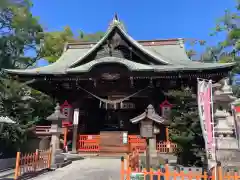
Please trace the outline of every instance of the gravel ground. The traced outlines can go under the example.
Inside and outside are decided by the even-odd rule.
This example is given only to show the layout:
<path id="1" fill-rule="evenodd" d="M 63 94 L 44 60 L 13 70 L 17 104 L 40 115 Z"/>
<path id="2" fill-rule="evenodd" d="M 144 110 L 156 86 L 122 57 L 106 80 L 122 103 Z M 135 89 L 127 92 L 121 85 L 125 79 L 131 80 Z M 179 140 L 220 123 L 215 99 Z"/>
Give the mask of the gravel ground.
<path id="1" fill-rule="evenodd" d="M 119 180 L 120 178 L 120 165 L 121 163 L 119 158 L 115 159 L 101 159 L 87 158 L 87 159 L 75 161 L 71 164 L 65 167 L 57 169 L 57 170 L 50 172 L 47 173 L 34 178 L 31 180 Z"/>

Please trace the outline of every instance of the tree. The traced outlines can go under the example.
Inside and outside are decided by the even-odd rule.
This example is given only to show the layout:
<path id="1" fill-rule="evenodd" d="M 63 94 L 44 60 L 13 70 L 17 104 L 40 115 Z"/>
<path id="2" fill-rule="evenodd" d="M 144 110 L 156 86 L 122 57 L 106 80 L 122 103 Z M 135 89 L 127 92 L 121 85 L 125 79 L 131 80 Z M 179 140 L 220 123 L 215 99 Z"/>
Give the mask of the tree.
<path id="1" fill-rule="evenodd" d="M 199 40 L 191 38 L 190 39 L 186 39 L 184 40 L 187 45 L 190 45 L 190 49 L 186 51 L 187 56 L 188 54 L 189 59 L 194 60 L 194 58 L 197 54 L 197 51 L 193 48 L 197 45 L 204 46 L 206 42 L 207 41 L 201 40 Z"/>
<path id="2" fill-rule="evenodd" d="M 17 123 L 14 125 L 4 125 L 3 131 L 0 135 L 0 143 L 5 145 L 0 147 L 0 155 L 8 156 L 12 156 L 18 148 L 20 148 L 23 143 L 27 141 L 28 135 L 32 133 L 33 128 L 37 123 L 46 122 L 46 117 L 52 113 L 54 105 L 52 99 L 45 95 L 35 90 L 33 90 L 24 84 L 21 84 L 16 81 L 1 78 L 0 81 L 0 116 L 6 116 L 10 118 Z"/>
<path id="3" fill-rule="evenodd" d="M 41 57 L 51 63 L 55 62 L 62 54 L 64 49 L 65 44 L 69 41 L 75 40 L 74 39 L 73 33 L 70 28 L 71 27 L 66 26 L 63 31 L 49 32 L 44 34 L 44 45 L 41 51 Z"/>
<path id="4" fill-rule="evenodd" d="M 215 48 L 219 49 L 218 50 L 213 52 L 214 56 L 217 57 L 217 61 L 221 63 L 237 62 L 235 63 L 238 64 L 234 67 L 233 73 L 240 73 L 240 57 L 238 54 L 240 50 L 240 21 L 239 11 L 240 9 L 240 1 L 238 0 L 236 3 L 236 9 L 233 11 L 225 10 L 224 15 L 217 20 L 217 24 L 212 33 L 211 32 L 211 36 L 214 36 L 220 33 L 226 34 L 226 37 L 224 41 L 218 43 Z"/>
<path id="5" fill-rule="evenodd" d="M 235 73 L 239 73 L 240 71 L 240 58 L 238 54 L 240 49 L 240 26 L 239 28 L 240 23 L 239 19 L 240 19 L 239 13 L 240 7 L 240 1 L 238 0 L 237 0 L 236 5 L 236 9 L 233 11 L 225 10 L 224 15 L 217 20 L 217 22 L 216 26 L 213 30 L 213 32 L 209 35 L 211 36 L 215 36 L 219 33 L 226 35 L 226 37 L 223 41 L 219 42 L 214 46 L 206 46 L 206 47 L 205 51 L 201 54 L 201 56 L 200 60 L 204 62 L 214 62 L 225 63 L 236 62 L 237 66 L 234 68 L 233 72 Z M 192 54 L 196 54 L 196 52 L 192 49 L 189 52 L 191 58 Z"/>
<path id="6" fill-rule="evenodd" d="M 43 30 L 39 23 L 37 18 L 32 16 L 30 9 L 32 5 L 30 1 L 26 0 L 1 0 L 0 7 L 0 68 L 25 68 L 30 66 L 34 64 L 39 58 L 39 52 L 41 41 L 43 34 Z M 26 56 L 29 51 L 33 54 L 36 56 Z"/>
<path id="7" fill-rule="evenodd" d="M 81 32 L 80 30 L 78 39 L 81 41 L 96 42 L 100 40 L 104 35 L 106 33 L 99 31 L 95 33 L 89 34 L 87 34 L 82 31 Z"/>
<path id="8" fill-rule="evenodd" d="M 29 92 L 29 88 L 14 81 L 10 81 L 5 79 L 1 79 L 1 83 L 0 104 L 1 102 L 0 110 L 1 116 L 6 116 L 10 118 L 16 122 L 16 125 L 5 125 L 0 135 L 0 143 L 5 145 L 0 147 L 0 154 L 1 152 L 6 156 L 10 156 L 16 151 L 17 147 L 20 147 L 22 143 L 26 141 L 27 136 L 27 132 L 30 127 L 38 121 L 38 118 L 31 115 L 34 110 L 31 106 L 31 104 L 34 99 L 28 96 Z"/>
<path id="9" fill-rule="evenodd" d="M 171 100 L 175 106 L 172 111 L 171 115 L 170 136 L 171 141 L 177 144 L 178 150 L 176 154 L 178 158 L 178 163 L 186 166 L 195 165 L 199 166 L 203 164 L 202 159 L 205 153 L 204 146 L 204 142 L 201 128 L 199 118 L 197 105 L 196 100 L 196 95 L 193 94 L 191 89 L 187 88 L 180 90 L 176 90 L 170 91 L 166 94 Z"/>
<path id="10" fill-rule="evenodd" d="M 51 122 L 47 121 L 46 122 L 46 118 L 54 111 L 54 108 L 56 104 L 54 100 L 50 97 L 36 90 L 31 89 L 31 97 L 35 100 L 31 102 L 31 107 L 34 111 L 32 112 L 32 116 L 36 118 L 37 116 L 38 122 L 36 122 L 42 125 L 44 124 L 48 124 Z"/>
<path id="11" fill-rule="evenodd" d="M 1 72 L 0 79 L 0 116 L 7 116 L 16 122 L 16 125 L 5 125 L 0 135 L 0 143 L 5 145 L 0 147 L 0 156 L 10 156 L 15 155 L 15 151 L 27 140 L 29 134 L 32 130 L 33 125 L 44 120 L 51 112 L 53 108 L 53 103 L 52 99 L 37 91 L 31 89 L 25 85 L 9 79 L 3 74 Z M 0 68 L 26 68 L 34 64 L 40 57 L 41 50 L 40 45 L 43 37 L 42 28 L 38 22 L 37 18 L 33 17 L 30 11 L 31 3 L 26 0 L 1 0 L 0 5 Z M 28 51 L 34 52 L 35 56 L 27 56 Z"/>
<path id="12" fill-rule="evenodd" d="M 67 42 L 80 41 L 96 42 L 100 40 L 103 37 L 104 33 L 99 31 L 99 32 L 94 33 L 90 34 L 85 33 L 82 31 L 79 32 L 79 35 L 76 39 L 70 27 L 66 26 L 63 31 L 49 32 L 44 34 L 44 45 L 41 51 L 41 57 L 46 60 L 50 63 L 52 63 L 59 59 L 63 52 L 64 48 L 64 47 Z"/>
<path id="13" fill-rule="evenodd" d="M 38 19 L 32 15 L 30 9 L 32 6 L 31 0 L 1 0 L 0 7 L 0 68 L 25 68 L 30 66 L 34 64 L 41 56 L 41 49 L 40 47 L 44 36 L 42 26 L 38 23 Z M 15 90 L 14 87 L 22 87 L 22 85 L 12 81 L 7 80 L 6 76 L 1 75 L 0 84 L 0 88 L 2 93 L 8 94 L 9 100 L 14 100 L 9 97 L 14 96 L 13 98 L 19 98 L 19 93 L 25 93 L 25 89 L 27 88 L 29 92 L 33 93 L 32 95 L 36 94 L 36 96 L 38 103 L 45 102 L 46 95 L 41 94 L 40 92 L 34 91 L 26 87 L 23 89 L 19 88 L 18 93 L 11 90 Z M 31 51 L 36 56 L 27 56 L 28 51 Z M 69 28 L 65 28 L 66 34 L 70 34 Z M 7 107 L 4 112 L 6 113 Z M 4 77 L 6 79 L 1 79 Z M 48 107 L 47 105 L 43 107 Z M 47 110 L 43 112 L 48 112 Z"/>

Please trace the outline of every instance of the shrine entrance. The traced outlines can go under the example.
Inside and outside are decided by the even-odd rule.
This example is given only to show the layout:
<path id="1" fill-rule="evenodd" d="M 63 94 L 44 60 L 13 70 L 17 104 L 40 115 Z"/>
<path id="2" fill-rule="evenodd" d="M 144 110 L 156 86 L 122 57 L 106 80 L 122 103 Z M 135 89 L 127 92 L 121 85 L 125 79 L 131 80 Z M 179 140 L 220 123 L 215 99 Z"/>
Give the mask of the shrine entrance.
<path id="1" fill-rule="evenodd" d="M 141 112 L 143 108 L 135 105 L 138 103 L 136 99 L 131 99 L 131 101 L 127 101 L 123 102 L 118 106 L 120 107 L 114 107 L 114 105 L 110 104 L 108 104 L 106 108 L 103 103 L 101 107 L 99 104 L 99 100 L 94 98 L 90 98 L 92 99 L 86 99 L 82 102 L 85 106 L 82 108 L 80 108 L 79 121 L 78 129 L 80 134 L 100 134 L 100 132 L 105 131 L 126 131 L 130 133 L 128 134 L 139 134 L 139 129 L 137 125 L 134 125 L 129 122 L 129 120 L 137 115 Z"/>
<path id="2" fill-rule="evenodd" d="M 127 132 L 121 131 L 101 131 L 100 134 L 99 151 L 102 154 L 108 154 L 115 153 L 113 154 L 123 153 L 127 153 L 130 151 L 128 142 L 127 138 L 125 141 L 124 139 L 126 136 L 126 138 L 128 137 Z"/>
<path id="3" fill-rule="evenodd" d="M 139 98 L 131 98 L 131 101 L 122 102 L 121 106 L 117 109 L 109 103 L 107 107 L 102 106 L 100 109 L 99 105 L 99 101 L 93 98 L 88 100 L 88 106 L 85 102 L 85 112 L 80 114 L 79 121 L 79 129 L 78 152 L 88 152 L 104 154 L 111 154 L 126 153 L 130 152 L 133 148 L 137 148 L 140 152 L 144 152 L 146 147 L 145 139 L 140 138 L 140 132 L 139 125 L 131 123 L 129 120 L 137 116 L 144 111 L 144 103 L 140 103 Z M 169 152 L 167 147 L 166 126 L 163 124 L 159 125 L 160 134 L 156 136 L 157 143 L 156 146 L 160 152 Z"/>

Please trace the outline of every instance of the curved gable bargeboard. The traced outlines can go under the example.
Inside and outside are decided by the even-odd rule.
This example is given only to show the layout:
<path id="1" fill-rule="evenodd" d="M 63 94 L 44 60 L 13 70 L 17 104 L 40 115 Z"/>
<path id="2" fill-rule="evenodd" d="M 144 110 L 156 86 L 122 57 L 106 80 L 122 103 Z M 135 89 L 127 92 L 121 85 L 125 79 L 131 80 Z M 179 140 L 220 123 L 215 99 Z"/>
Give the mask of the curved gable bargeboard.
<path id="1" fill-rule="evenodd" d="M 154 69 L 151 66 L 138 63 L 133 62 L 122 58 L 110 57 L 106 57 L 104 58 L 98 59 L 77 67 L 67 70 L 67 73 L 75 73 L 90 72 L 92 68 L 98 65 L 104 65 L 99 69 L 103 70 L 105 67 L 110 65 L 111 67 L 114 63 L 114 66 L 117 65 L 117 67 L 126 67 L 124 68 L 129 70 L 127 71 L 139 71 L 143 70 L 143 71 L 147 70 L 150 71 Z M 117 68 L 112 68 L 115 69 Z"/>
<path id="2" fill-rule="evenodd" d="M 121 30 L 118 26 L 113 26 L 105 35 L 96 45 L 92 47 L 86 55 L 72 64 L 69 68 L 74 68 L 80 65 L 82 65 L 90 62 L 93 60 L 98 58 L 98 53 L 102 54 L 101 51 L 107 53 L 108 56 L 114 57 L 114 52 L 115 54 L 117 50 L 119 51 L 118 47 L 124 47 L 129 49 L 129 51 L 132 55 L 127 55 L 130 57 L 134 55 L 137 61 L 133 61 L 135 60 L 129 58 L 128 60 L 138 63 L 140 63 L 148 65 L 163 65 L 170 64 L 163 60 L 156 59 L 156 57 L 152 57 L 141 45 L 136 42 L 133 42 L 132 38 L 127 37 L 128 35 Z M 92 60 L 94 54 L 95 58 L 93 59 Z M 99 57 L 103 59 L 103 56 Z"/>

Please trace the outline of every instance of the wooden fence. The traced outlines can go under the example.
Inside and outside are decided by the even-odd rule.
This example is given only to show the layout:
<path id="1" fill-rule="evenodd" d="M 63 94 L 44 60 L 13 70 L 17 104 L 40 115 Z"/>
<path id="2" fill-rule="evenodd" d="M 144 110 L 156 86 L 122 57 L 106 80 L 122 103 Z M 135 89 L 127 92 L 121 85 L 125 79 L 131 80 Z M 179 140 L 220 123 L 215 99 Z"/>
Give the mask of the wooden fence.
<path id="1" fill-rule="evenodd" d="M 100 136 L 101 135 L 79 135 L 78 146 L 78 151 L 81 152 L 90 152 L 95 153 L 99 152 Z"/>
<path id="2" fill-rule="evenodd" d="M 121 159 L 121 163 L 120 180 L 133 180 L 131 179 L 138 180 L 163 180 L 161 179 L 169 180 L 173 179 L 174 180 L 216 180 L 239 180 L 240 178 L 240 173 L 236 170 L 232 171 L 228 170 L 226 171 L 220 166 L 217 167 L 217 174 L 216 172 L 217 177 L 215 178 L 214 168 L 211 172 L 211 174 L 197 170 L 196 172 L 192 171 L 190 167 L 187 172 L 182 171 L 175 168 L 171 171 L 168 164 L 165 164 L 164 168 L 160 169 L 153 169 L 151 168 L 148 172 L 145 168 L 141 169 L 139 161 L 139 157 L 137 153 L 139 153 L 136 151 L 129 154 L 125 160 L 123 156 Z"/>
<path id="3" fill-rule="evenodd" d="M 49 150 L 36 150 L 36 152 L 23 154 L 21 152 L 17 152 L 16 162 L 14 179 L 16 180 L 17 179 L 21 176 L 23 176 L 30 173 L 35 173 L 45 169 L 50 169 L 51 163 L 51 156 L 52 152 L 50 148 Z"/>
<path id="4" fill-rule="evenodd" d="M 78 151 L 80 152 L 95 153 L 99 152 L 100 148 L 99 149 L 100 141 L 100 135 L 79 135 L 78 140 Z M 136 135 L 130 135 L 128 136 L 129 150 L 131 151 L 134 149 L 136 149 L 141 153 L 145 152 L 146 148 L 146 140 Z M 161 141 L 156 143 L 156 150 L 160 153 L 171 153 L 175 152 L 177 148 L 176 144 L 169 142 Z"/>

